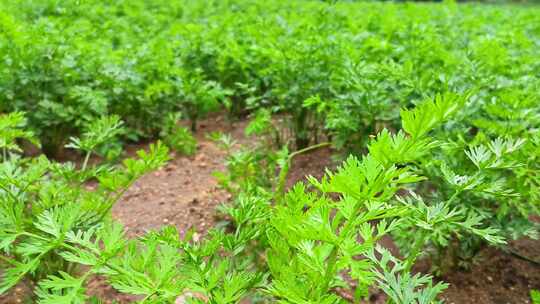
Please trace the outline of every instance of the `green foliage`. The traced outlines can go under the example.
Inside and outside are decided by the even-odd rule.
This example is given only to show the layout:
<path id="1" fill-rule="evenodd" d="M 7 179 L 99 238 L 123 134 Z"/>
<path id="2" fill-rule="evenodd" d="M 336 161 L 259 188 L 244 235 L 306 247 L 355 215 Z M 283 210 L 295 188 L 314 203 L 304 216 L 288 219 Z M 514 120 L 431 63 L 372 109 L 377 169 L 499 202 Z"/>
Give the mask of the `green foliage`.
<path id="1" fill-rule="evenodd" d="M 271 189 L 278 184 L 279 179 L 275 173 L 285 161 L 288 156 L 288 151 L 286 147 L 278 151 L 273 151 L 263 146 L 252 147 L 239 147 L 238 150 L 232 151 L 227 157 L 225 163 L 227 169 L 226 172 L 215 172 L 214 175 L 222 187 L 232 193 L 252 187 L 262 187 L 267 189 Z"/>
<path id="2" fill-rule="evenodd" d="M 403 127 L 413 140 L 424 146 L 430 146 L 430 155 L 416 153 L 409 159 L 402 156 L 404 150 L 413 151 L 406 143 L 404 135 L 394 137 L 394 150 L 383 151 L 377 144 L 370 144 L 370 151 L 376 150 L 387 159 L 389 155 L 402 164 L 414 163 L 428 179 L 424 182 L 417 185 L 416 190 L 432 202 L 426 204 L 422 198 L 407 198 L 401 202 L 418 208 L 395 235 L 404 250 L 416 254 L 427 239 L 435 266 L 442 272 L 459 265 L 463 266 L 475 256 L 485 243 L 496 245 L 503 244 L 505 239 L 515 239 L 525 235 L 534 236 L 535 232 L 534 224 L 528 220 L 528 216 L 535 213 L 537 201 L 529 199 L 530 194 L 536 191 L 518 193 L 514 191 L 518 176 L 512 172 L 523 166 L 520 159 L 513 156 L 527 143 L 523 138 L 497 138 L 490 140 L 480 133 L 474 137 L 470 143 L 465 142 L 466 133 L 459 128 L 450 132 L 438 130 L 450 127 L 458 121 L 454 120 L 443 126 L 436 122 L 459 109 L 472 107 L 464 101 L 469 98 L 466 94 L 461 99 L 451 95 L 437 97 L 434 102 L 423 103 L 412 111 L 402 110 Z M 528 167 L 534 177 L 538 171 L 534 168 Z M 527 199 L 521 200 L 521 194 L 526 195 Z M 391 141 L 391 136 L 387 135 L 387 141 Z M 429 128 L 434 129 L 429 136 Z M 437 222 L 444 219 L 445 224 Z"/>
<path id="3" fill-rule="evenodd" d="M 255 113 L 253 118 L 247 126 L 246 125 L 245 134 L 249 136 L 253 135 L 260 136 L 271 134 L 276 131 L 276 127 L 274 125 L 272 120 L 272 116 L 270 111 L 266 109 L 260 109 Z M 279 137 L 275 140 L 279 142 Z"/>
<path id="4" fill-rule="evenodd" d="M 82 138 L 70 137 L 70 143 L 66 145 L 66 148 L 71 148 L 77 150 L 86 154 L 84 163 L 83 164 L 83 170 L 87 165 L 90 157 L 92 153 L 97 153 L 110 159 L 118 157 L 122 152 L 122 145 L 116 141 L 118 136 L 124 132 L 122 127 L 123 123 L 118 116 L 106 116 L 85 124 Z"/>
<path id="5" fill-rule="evenodd" d="M 179 80 L 174 83 L 175 92 L 176 96 L 174 97 L 179 99 L 181 108 L 191 122 L 191 131 L 195 132 L 197 128 L 196 122 L 200 117 L 217 108 L 220 100 L 222 100 L 228 93 L 228 91 L 222 89 L 218 82 L 205 80 L 200 70 L 196 70 L 191 74 L 181 75 Z"/>
<path id="6" fill-rule="evenodd" d="M 169 115 L 162 130 L 161 129 L 160 136 L 161 138 L 166 145 L 173 150 L 186 155 L 192 155 L 196 153 L 197 147 L 197 142 L 190 131 L 186 128 L 178 125 L 178 115 Z"/>
<path id="7" fill-rule="evenodd" d="M 455 5 L 451 3 L 408 6 L 394 3 L 320 2 L 211 1 L 208 5 L 190 1 L 171 2 L 163 0 L 149 2 L 137 0 L 126 3 L 91 1 L 82 2 L 34 1 L 25 0 L 15 5 L 9 2 L 1 4 L 0 24 L 2 28 L 0 50 L 4 56 L 0 64 L 0 111 L 7 112 L 18 110 L 27 112 L 30 126 L 49 152 L 64 145 L 68 137 L 79 135 L 88 122 L 105 115 L 118 115 L 125 123 L 124 139 L 133 140 L 158 136 L 168 113 L 180 112 L 191 121 L 193 129 L 200 117 L 223 106 L 236 118 L 261 108 L 283 115 L 297 150 L 330 137 L 336 145 L 359 155 L 370 138 L 383 129 L 396 130 L 400 128 L 399 109 L 410 106 L 438 93 L 476 91 L 478 96 L 468 119 L 474 126 L 492 132 L 527 128 L 518 123 L 519 119 L 536 117 L 538 54 L 538 8 L 507 5 L 491 6 L 476 4 Z"/>
<path id="8" fill-rule="evenodd" d="M 398 204 L 407 205 L 411 212 L 394 234 L 402 248 L 413 259 L 426 247 L 434 250 L 434 262 L 439 271 L 444 271 L 474 257 L 485 243 L 496 245 L 504 243 L 504 239 L 515 238 L 525 235 L 534 236 L 536 226 L 527 219 L 536 209 L 534 200 L 520 200 L 521 195 L 513 191 L 517 176 L 511 172 L 522 166 L 516 158 L 512 156 L 526 143 L 523 139 L 499 138 L 489 141 L 479 135 L 470 143 L 465 143 L 465 134 L 461 128 L 455 127 L 460 121 L 462 113 L 470 107 L 471 93 L 460 94 L 446 93 L 435 97 L 433 101 L 426 100 L 413 109 L 401 111 L 403 130 L 393 135 L 385 129 L 368 146 L 369 153 L 386 166 L 397 164 L 414 168 L 415 172 L 425 175 L 427 179 L 411 187 L 431 202 L 427 202 L 415 195 L 396 200 Z M 535 177 L 538 172 L 535 168 L 529 170 Z M 440 130 L 449 127 L 454 129 L 449 132 Z M 459 156 L 459 149 L 463 149 L 463 157 Z M 536 190 L 522 193 L 528 196 Z M 457 142 L 451 137 L 456 136 Z"/>
<path id="9" fill-rule="evenodd" d="M 447 288 L 449 284 L 439 283 L 433 286 L 430 276 L 423 276 L 419 274 L 412 275 L 406 270 L 407 266 L 403 264 L 400 260 L 393 257 L 389 251 L 381 247 L 376 247 L 375 251 L 370 252 L 369 256 L 370 260 L 374 261 L 381 270 L 376 270 L 376 279 L 380 285 L 381 289 L 388 295 L 390 304 L 407 303 L 424 304 L 443 303 L 437 300 L 437 295 Z M 375 256 L 375 252 L 381 254 L 380 259 Z"/>
<path id="10" fill-rule="evenodd" d="M 395 303 L 432 303 L 438 294 L 445 288 L 445 284 L 431 285 L 429 277 L 411 276 L 409 272 L 426 240 L 420 236 L 403 264 L 391 257 L 384 250 L 379 249 L 383 255 L 382 261 L 375 259 L 373 253 L 377 240 L 389 232 L 400 231 L 415 225 L 443 239 L 448 238 L 456 232 L 456 228 L 472 231 L 495 243 L 501 242 L 492 229 L 481 229 L 480 217 L 465 217 L 459 212 L 446 209 L 443 205 L 429 207 L 421 202 L 417 204 L 409 203 L 393 204 L 397 193 L 422 181 L 423 177 L 416 175 L 414 166 L 401 166 L 429 153 L 437 144 L 426 135 L 435 128 L 443 123 L 458 109 L 453 104 L 457 97 L 438 97 L 431 101 L 427 101 L 416 109 L 403 111 L 403 123 L 410 135 L 406 137 L 402 132 L 392 136 L 388 131 L 381 132 L 369 146 L 369 154 L 360 158 L 349 157 L 335 173 L 328 172 L 320 182 L 311 177 L 310 182 L 319 192 L 308 192 L 302 184 L 297 185 L 279 200 L 269 221 L 270 227 L 266 234 L 270 248 L 268 252 L 268 266 L 273 279 L 268 290 L 270 294 L 286 303 L 310 302 L 325 303 L 339 303 L 343 301 L 331 291 L 338 287 L 348 289 L 348 284 L 340 276 L 345 273 L 358 284 L 353 292 L 357 300 L 367 295 L 368 287 L 377 282 Z M 382 272 L 374 271 L 374 266 L 381 266 Z M 428 111 L 431 115 L 429 125 L 426 121 Z M 371 257 L 370 259 L 359 259 L 358 256 Z M 390 259 L 393 264 L 392 268 L 387 267 Z M 417 289 L 424 284 L 425 289 Z"/>
<path id="11" fill-rule="evenodd" d="M 540 303 L 540 292 L 536 290 L 531 290 L 531 299 L 533 304 L 537 304 Z"/>
<path id="12" fill-rule="evenodd" d="M 85 126 L 85 130 L 82 135 L 82 138 L 70 138 L 70 143 L 66 147 L 82 151 L 87 153 L 95 151 L 99 146 L 105 144 L 109 141 L 113 140 L 116 136 L 122 132 L 121 128 L 122 124 L 118 116 L 109 116 L 111 117 L 106 117 L 90 122 Z"/>
<path id="13" fill-rule="evenodd" d="M 84 287 L 89 276 L 101 274 L 119 291 L 141 295 L 146 303 L 172 302 L 181 297 L 193 303 L 237 303 L 246 297 L 285 303 L 341 303 L 335 289 L 350 289 L 359 300 L 371 285 L 380 286 L 394 303 L 432 303 L 446 285 L 430 283 L 429 277 L 408 273 L 421 255 L 431 257 L 438 272 L 465 265 L 486 245 L 505 246 L 507 240 L 536 235 L 539 227 L 529 219 L 540 212 L 540 164 L 539 59 L 540 15 L 537 7 L 439 4 L 414 4 L 304 1 L 94 1 L 22 1 L 0 2 L 0 112 L 9 114 L 0 117 L 0 147 L 3 151 L 0 169 L 0 247 L 6 268 L 0 288 L 3 292 L 26 277 L 37 282 L 36 300 L 45 303 L 87 303 Z M 258 140 L 255 145 L 241 146 L 225 135 L 212 135 L 227 152 L 226 172 L 216 174 L 220 184 L 236 196 L 221 208 L 230 223 L 200 240 L 192 233 L 182 238 L 170 227 L 138 239 L 126 240 L 120 227 L 109 219 L 110 208 L 137 178 L 167 160 L 167 150 L 161 143 L 118 166 L 89 166 L 93 153 L 111 159 L 119 157 L 123 141 L 161 137 L 167 146 L 186 154 L 194 154 L 197 143 L 187 129 L 177 126 L 179 116 L 188 119 L 194 132 L 200 118 L 224 107 L 232 118 L 252 114 L 246 133 Z M 336 171 L 286 191 L 286 176 L 294 156 L 327 145 L 326 140 L 349 157 Z M 47 155 L 56 155 L 64 145 L 86 154 L 80 170 L 71 164 L 57 164 L 42 157 L 26 159 L 13 156 L 27 140 L 36 143 L 39 138 Z M 402 262 L 375 246 L 376 240 L 389 233 L 397 241 L 405 258 Z M 91 179 L 98 181 L 97 190 L 88 190 L 84 184 Z M 359 288 L 352 288 L 341 276 L 346 273 Z"/>
<path id="14" fill-rule="evenodd" d="M 20 112 L 15 112 L 0 116 L 0 148 L 2 151 L 2 156 L 4 161 L 7 160 L 8 152 L 14 151 L 15 152 L 23 152 L 18 144 L 17 140 L 21 140 L 22 139 L 30 141 L 33 144 L 39 146 L 39 141 L 35 138 L 33 133 L 25 130 L 26 124 L 27 122 L 24 113 Z"/>
<path id="15" fill-rule="evenodd" d="M 236 193 L 242 191 L 246 191 L 252 188 L 259 188 L 270 190 L 277 188 L 281 181 L 276 172 L 288 166 L 287 162 L 289 155 L 288 145 L 284 145 L 281 149 L 277 150 L 281 145 L 281 140 L 282 136 L 278 128 L 272 119 L 270 111 L 262 109 L 256 112 L 253 118 L 247 126 L 245 130 L 246 136 L 256 136 L 257 139 L 255 144 L 245 145 L 239 145 L 227 135 L 219 134 L 210 137 L 215 141 L 226 151 L 227 155 L 225 162 L 226 168 L 226 172 L 214 172 L 214 175 L 222 187 L 232 193 Z M 276 192 L 280 193 L 279 188 Z M 284 171 L 288 171 L 287 167 Z"/>
<path id="16" fill-rule="evenodd" d="M 80 170 L 70 163 L 63 164 L 51 162 L 43 156 L 29 160 L 17 158 L 4 160 L 0 167 L 0 187 L 1 191 L 0 226 L 2 259 L 7 264 L 0 285 L 0 293 L 4 293 L 23 279 L 29 279 L 37 283 L 36 295 L 41 303 L 85 303 L 86 299 L 84 284 L 91 274 L 100 273 L 108 260 L 125 247 L 121 244 L 122 228 L 110 223 L 110 209 L 120 198 L 126 189 L 144 174 L 159 167 L 168 159 L 167 150 L 162 144 L 152 145 L 149 152 L 140 151 L 137 159 L 127 159 L 119 167 L 97 166 L 87 169 L 87 161 Z M 73 138 L 71 146 L 89 154 L 106 141 L 111 139 L 118 130 L 120 123 L 116 117 L 96 121 L 92 125 L 93 129 L 86 131 L 82 138 Z M 99 182 L 96 190 L 90 190 L 84 183 L 93 177 Z M 93 255 L 81 251 L 80 246 L 91 246 Z M 83 265 L 95 267 L 88 270 L 80 267 Z M 102 232 L 98 237 L 93 236 L 98 232 Z"/>

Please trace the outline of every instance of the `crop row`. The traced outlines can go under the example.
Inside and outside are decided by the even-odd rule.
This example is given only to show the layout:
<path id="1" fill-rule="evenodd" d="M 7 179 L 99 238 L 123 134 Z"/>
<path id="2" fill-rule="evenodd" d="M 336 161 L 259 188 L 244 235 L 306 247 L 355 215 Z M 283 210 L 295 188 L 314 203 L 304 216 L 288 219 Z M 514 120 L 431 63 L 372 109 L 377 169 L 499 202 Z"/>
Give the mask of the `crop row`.
<path id="1" fill-rule="evenodd" d="M 196 120 L 209 112 L 225 108 L 233 118 L 261 108 L 289 115 L 287 127 L 294 135 L 294 145 L 301 149 L 324 134 L 340 147 L 353 145 L 356 151 L 365 145 L 367 137 L 384 127 L 399 128 L 399 108 L 413 105 L 427 97 L 446 91 L 461 93 L 472 89 L 477 93 L 466 125 L 489 130 L 489 119 L 479 113 L 511 100 L 534 105 L 538 98 L 540 15 L 537 8 L 510 6 L 458 5 L 409 5 L 364 3 L 282 2 L 252 1 L 87 1 L 23 1 L 19 3 L 3 2 L 1 15 L 0 109 L 5 112 L 16 110 L 27 112 L 31 127 L 42 141 L 47 152 L 52 155 L 73 135 L 80 135 L 85 123 L 103 115 L 118 115 L 125 121 L 128 131 L 122 136 L 129 140 L 158 136 L 168 113 L 179 113 L 196 127 Z"/>

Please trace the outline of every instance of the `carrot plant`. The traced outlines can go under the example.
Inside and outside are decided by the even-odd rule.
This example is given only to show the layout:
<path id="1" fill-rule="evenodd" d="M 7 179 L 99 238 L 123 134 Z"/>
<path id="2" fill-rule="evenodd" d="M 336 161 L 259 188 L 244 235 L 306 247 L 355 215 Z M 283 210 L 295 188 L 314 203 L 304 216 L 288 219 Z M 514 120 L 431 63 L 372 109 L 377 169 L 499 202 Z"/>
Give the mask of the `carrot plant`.
<path id="1" fill-rule="evenodd" d="M 190 121 L 191 127 L 191 131 L 194 132 L 197 130 L 197 120 L 218 107 L 219 101 L 225 97 L 228 91 L 223 90 L 218 83 L 204 79 L 204 75 L 200 73 L 201 72 L 197 70 L 191 73 L 181 74 L 180 78 L 174 82 L 175 91 L 177 95 L 173 98 L 177 98 L 181 108 L 185 115 Z"/>
<path id="2" fill-rule="evenodd" d="M 180 116 L 182 116 L 178 114 L 169 114 L 164 122 L 164 126 L 160 132 L 160 137 L 167 146 L 171 149 L 183 154 L 188 155 L 192 155 L 196 152 L 197 148 L 197 142 L 192 133 L 186 128 L 178 125 Z"/>
<path id="3" fill-rule="evenodd" d="M 15 112 L 0 116 L 0 148 L 3 162 L 9 160 L 11 152 L 19 153 L 24 152 L 18 144 L 20 140 L 28 140 L 33 144 L 39 146 L 39 143 L 32 132 L 25 130 L 27 122 L 23 112 Z"/>
<path id="4" fill-rule="evenodd" d="M 4 293 L 21 281 L 30 281 L 34 283 L 35 290 L 34 298 L 41 303 L 84 303 L 87 297 L 84 292 L 84 285 L 91 275 L 104 271 L 105 264 L 119 249 L 123 249 L 122 243 L 117 240 L 120 231 L 117 225 L 111 224 L 110 210 L 130 185 L 144 174 L 161 166 L 168 159 L 167 150 L 162 144 L 152 145 L 149 152 L 140 151 L 137 159 L 126 159 L 119 167 L 101 166 L 91 166 L 87 160 L 97 147 L 115 138 L 120 123 L 116 117 L 97 120 L 81 138 L 72 138 L 70 146 L 86 153 L 85 161 L 80 169 L 70 163 L 55 163 L 42 156 L 33 159 L 15 158 L 4 159 L 0 169 L 0 183 L 2 204 L 0 211 L 1 256 L 4 268 L 0 285 L 0 292 Z M 101 254 L 95 269 L 87 269 L 88 263 L 75 257 L 78 247 L 93 240 Z M 97 238 L 89 239 L 92 234 L 107 228 L 107 232 Z M 89 189 L 85 182 L 97 180 L 96 189 Z"/>
<path id="5" fill-rule="evenodd" d="M 431 149 L 431 154 L 400 161 L 404 164 L 412 162 L 428 179 L 416 186 L 414 190 L 421 194 L 423 199 L 408 198 L 400 203 L 418 204 L 423 210 L 416 215 L 425 217 L 425 227 L 415 226 L 413 217 L 405 229 L 396 233 L 395 237 L 405 250 L 415 253 L 419 251 L 429 252 L 433 263 L 437 271 L 444 272 L 459 266 L 468 266 L 486 244 L 498 246 L 504 245 L 504 240 L 512 240 L 525 236 L 536 237 L 538 225 L 529 220 L 529 216 L 538 212 L 537 191 L 534 187 L 539 172 L 537 166 L 529 161 L 536 159 L 536 153 L 530 149 L 536 146 L 534 121 L 523 121 L 524 131 L 513 136 L 508 132 L 492 139 L 481 131 L 472 136 L 456 126 L 460 124 L 460 117 L 456 119 L 438 127 L 431 135 L 434 143 L 439 143 Z M 472 105 L 464 100 L 450 94 L 439 96 L 439 106 L 452 107 L 455 113 L 459 107 L 459 116 L 463 116 Z M 423 115 L 423 124 L 418 130 L 423 133 L 422 126 L 429 126 L 437 110 L 428 103 L 419 105 L 416 110 Z M 433 214 L 433 209 L 441 210 L 454 223 L 448 226 L 441 225 Z M 403 127 L 408 133 L 415 129 L 404 119 Z M 482 229 L 471 229 L 470 223 L 482 223 Z M 437 130 L 441 127 L 451 129 L 443 132 Z M 427 241 L 427 247 L 416 245 Z M 522 150 L 528 151 L 526 157 Z M 522 173 L 527 171 L 527 177 Z"/>
<path id="6" fill-rule="evenodd" d="M 257 142 L 253 145 L 239 145 L 227 135 L 221 134 L 216 134 L 213 138 L 225 151 L 227 155 L 225 162 L 226 167 L 226 171 L 213 173 L 222 187 L 232 193 L 244 191 L 251 188 L 259 188 L 270 190 L 277 188 L 281 180 L 275 173 L 285 165 L 286 160 L 289 156 L 289 150 L 287 144 L 281 147 L 283 135 L 272 119 L 270 111 L 264 110 L 260 110 L 255 113 L 253 118 L 246 127 L 244 135 L 257 137 Z"/>

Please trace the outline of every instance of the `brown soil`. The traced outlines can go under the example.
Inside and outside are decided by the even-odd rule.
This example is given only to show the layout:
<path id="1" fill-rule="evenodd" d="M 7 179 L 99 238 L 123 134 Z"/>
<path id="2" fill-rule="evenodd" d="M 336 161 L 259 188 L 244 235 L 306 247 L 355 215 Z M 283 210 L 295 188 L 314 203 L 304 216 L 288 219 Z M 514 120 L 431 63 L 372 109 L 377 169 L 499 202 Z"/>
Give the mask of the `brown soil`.
<path id="1" fill-rule="evenodd" d="M 218 131 L 231 134 L 240 144 L 247 144 L 251 139 L 245 137 L 243 132 L 246 122 L 229 123 L 219 115 L 201 122 L 196 136 L 199 144 L 197 154 L 192 157 L 177 155 L 162 169 L 143 178 L 134 185 L 113 209 L 113 217 L 123 223 L 129 236 L 133 237 L 168 224 L 175 225 L 182 234 L 190 228 L 194 228 L 198 233 L 203 234 L 215 224 L 215 207 L 228 201 L 231 195 L 220 188 L 212 175 L 214 171 L 224 170 L 225 153 L 218 148 L 216 144 L 206 138 L 207 132 Z M 451 285 L 442 297 L 446 303 L 464 304 L 468 303 L 483 304 L 530 303 L 528 292 L 532 288 L 540 289 L 540 267 L 509 254 L 493 249 L 488 249 L 483 254 L 484 259 L 469 271 L 455 272 L 442 278 Z M 309 175 L 321 177 L 325 169 L 334 167 L 331 157 L 331 150 L 324 148 L 295 158 L 292 166 L 287 184 L 289 186 Z M 133 302 L 137 297 L 119 294 L 103 280 L 95 279 L 88 285 L 91 293 L 111 301 L 115 300 L 124 303 Z M 512 245 L 522 254 L 540 261 L 540 241 L 522 240 Z M 370 299 L 369 303 L 384 303 L 384 297 L 375 293 Z M 12 293 L 10 297 L 0 297 L 0 303 L 18 303 Z M 391 241 L 388 239 L 382 244 L 396 250 Z M 128 149 L 131 153 L 142 146 L 135 146 Z"/>
<path id="2" fill-rule="evenodd" d="M 216 206 L 227 201 L 231 196 L 225 191 L 220 189 L 212 173 L 216 171 L 221 171 L 225 169 L 224 163 L 225 153 L 217 147 L 215 143 L 206 138 L 206 134 L 213 131 L 219 131 L 230 134 L 241 143 L 246 140 L 242 132 L 245 122 L 230 124 L 219 117 L 200 122 L 196 136 L 198 143 L 198 147 L 196 155 L 189 157 L 177 155 L 163 168 L 142 178 L 126 193 L 121 201 L 116 204 L 112 211 L 115 218 L 124 224 L 128 235 L 132 236 L 144 234 L 147 230 L 155 230 L 164 225 L 176 225 L 180 232 L 184 232 L 192 227 L 199 232 L 205 232 L 213 225 Z M 130 147 L 129 150 L 136 150 L 141 147 Z"/>
<path id="3" fill-rule="evenodd" d="M 531 303 L 529 293 L 531 289 L 540 289 L 540 266 L 512 255 L 493 248 L 488 248 L 482 252 L 480 263 L 472 267 L 471 271 L 461 271 L 452 273 L 442 278 L 446 282 L 450 283 L 450 286 L 443 296 L 448 304 L 454 303 L 497 304 Z M 519 254 L 540 262 L 540 242 L 536 240 L 524 239 L 519 241 L 513 242 L 510 246 L 514 248 Z"/>
<path id="4" fill-rule="evenodd" d="M 195 136 L 198 142 L 198 148 L 195 156 L 189 157 L 177 155 L 162 169 L 140 179 L 113 208 L 113 217 L 123 224 L 129 236 L 143 235 L 146 231 L 158 229 L 164 225 L 176 225 L 181 234 L 191 228 L 202 234 L 215 224 L 215 207 L 222 203 L 226 203 L 232 195 L 220 188 L 212 173 L 225 170 L 224 164 L 226 155 L 215 143 L 207 138 L 208 133 L 216 131 L 229 134 L 236 140 L 237 144 L 248 144 L 251 139 L 244 136 L 245 121 L 234 123 L 227 122 L 220 115 L 203 121 L 199 124 L 199 128 Z M 320 149 L 308 154 L 300 155 L 295 158 L 286 184 L 290 186 L 310 175 L 321 177 L 327 167 L 332 167 L 331 154 L 330 149 Z M 128 150 L 133 151 L 142 147 L 130 147 Z"/>

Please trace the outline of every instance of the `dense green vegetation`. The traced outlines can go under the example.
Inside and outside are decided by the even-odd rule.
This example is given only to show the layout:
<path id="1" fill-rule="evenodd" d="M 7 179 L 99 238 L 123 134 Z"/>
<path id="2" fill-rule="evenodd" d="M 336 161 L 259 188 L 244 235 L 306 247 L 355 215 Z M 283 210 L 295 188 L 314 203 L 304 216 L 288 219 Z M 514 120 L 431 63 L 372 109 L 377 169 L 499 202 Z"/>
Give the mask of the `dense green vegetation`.
<path id="1" fill-rule="evenodd" d="M 540 13 L 536 7 L 466 5 L 341 3 L 331 5 L 321 2 L 203 1 L 44 1 L 3 1 L 1 13 L 0 109 L 4 111 L 22 110 L 27 112 L 30 124 L 45 146 L 53 150 L 65 143 L 70 135 L 79 135 L 85 122 L 106 114 L 119 116 L 125 121 L 128 132 L 122 136 L 131 140 L 158 136 L 167 113 L 179 112 L 193 121 L 210 111 L 225 108 L 234 116 L 262 107 L 291 115 L 289 127 L 294 133 L 297 147 L 304 147 L 324 134 L 332 136 L 336 144 L 363 147 L 367 137 L 385 127 L 399 128 L 399 107 L 414 105 L 425 98 L 444 91 L 461 92 L 476 90 L 475 100 L 469 108 L 471 114 L 486 110 L 486 115 L 469 115 L 466 120 L 468 126 L 487 129 L 482 120 L 500 116 L 498 103 L 504 103 L 507 108 L 515 107 L 510 100 L 520 99 L 522 107 L 535 106 L 538 90 Z"/>
<path id="2" fill-rule="evenodd" d="M 0 118 L 0 248 L 3 269 L 0 292 L 5 292 L 24 279 L 36 282 L 34 300 L 44 303 L 86 303 L 85 284 L 92 275 L 102 275 L 119 291 L 143 296 L 142 303 L 172 303 L 181 296 L 194 303 L 237 303 L 245 297 L 263 303 L 343 303 L 335 289 L 350 290 L 358 302 L 372 285 L 383 289 L 391 303 L 434 303 L 446 284 L 432 284 L 430 276 L 409 273 L 418 258 L 429 257 L 435 275 L 469 265 L 480 249 L 488 245 L 506 248 L 507 241 L 537 234 L 539 225 L 529 219 L 540 209 L 540 8 L 505 5 L 377 3 L 300 1 L 79 1 L 1 1 L 0 6 L 0 112 L 7 113 Z M 124 142 L 161 138 L 165 145 L 185 154 L 195 154 L 196 143 L 189 129 L 177 125 L 184 118 L 194 132 L 198 118 L 223 110 L 231 120 L 251 116 L 246 133 L 257 137 L 257 143 L 236 149 L 228 135 L 210 134 L 228 152 L 226 171 L 215 174 L 221 185 L 236 196 L 218 210 L 230 220 L 228 227 L 212 229 L 201 241 L 169 227 L 129 241 L 110 217 L 110 208 L 136 179 L 166 163 L 168 150 L 162 143 L 118 165 L 88 163 L 92 154 L 117 158 Z M 285 180 L 294 156 L 331 144 L 344 161 L 337 170 L 286 191 Z M 84 160 L 80 168 L 41 157 L 23 158 L 21 147 L 27 142 L 39 143 L 50 158 L 65 148 L 79 150 Z M 402 261 L 376 244 L 384 235 L 391 235 L 401 249 Z M 94 190 L 86 187 L 88 182 L 98 183 Z"/>

